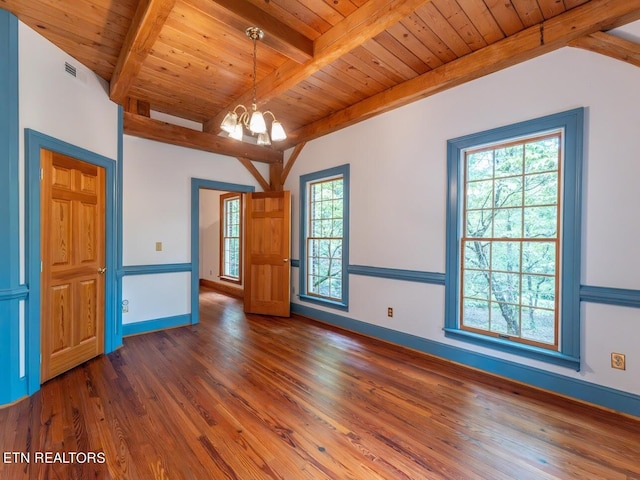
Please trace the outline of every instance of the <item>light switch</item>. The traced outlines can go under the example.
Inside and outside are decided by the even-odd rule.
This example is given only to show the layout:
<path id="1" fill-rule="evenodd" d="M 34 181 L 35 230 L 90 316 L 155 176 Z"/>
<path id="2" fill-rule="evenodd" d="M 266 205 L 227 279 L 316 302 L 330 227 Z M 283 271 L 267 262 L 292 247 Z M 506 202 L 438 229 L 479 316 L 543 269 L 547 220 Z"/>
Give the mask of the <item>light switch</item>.
<path id="1" fill-rule="evenodd" d="M 156 242 L 156 251 L 162 251 L 162 242 Z"/>

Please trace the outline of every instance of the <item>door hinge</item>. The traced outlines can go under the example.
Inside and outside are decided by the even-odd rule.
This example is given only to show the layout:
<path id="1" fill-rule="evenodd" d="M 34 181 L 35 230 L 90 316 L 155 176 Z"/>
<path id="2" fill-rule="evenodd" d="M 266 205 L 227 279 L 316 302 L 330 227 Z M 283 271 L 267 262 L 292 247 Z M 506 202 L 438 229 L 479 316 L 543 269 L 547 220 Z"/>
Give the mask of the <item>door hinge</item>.
<path id="1" fill-rule="evenodd" d="M 43 270 L 43 263 L 41 260 L 41 269 L 40 271 L 42 274 Z"/>
<path id="2" fill-rule="evenodd" d="M 41 168 L 40 171 L 40 180 L 43 180 L 44 176 L 43 168 Z"/>

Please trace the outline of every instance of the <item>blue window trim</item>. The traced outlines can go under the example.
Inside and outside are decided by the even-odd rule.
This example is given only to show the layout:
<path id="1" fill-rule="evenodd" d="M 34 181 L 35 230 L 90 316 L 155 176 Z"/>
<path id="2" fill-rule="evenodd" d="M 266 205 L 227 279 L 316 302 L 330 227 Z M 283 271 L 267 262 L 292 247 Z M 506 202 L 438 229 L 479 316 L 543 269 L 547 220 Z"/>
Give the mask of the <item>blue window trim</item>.
<path id="1" fill-rule="evenodd" d="M 542 361 L 580 370 L 580 278 L 582 171 L 584 107 L 563 112 L 450 140 L 447 147 L 448 175 L 448 185 L 446 222 L 447 240 L 445 290 L 445 336 Z M 563 193 L 563 211 L 561 271 L 560 340 L 559 351 L 553 351 L 464 331 L 459 328 L 459 278 L 461 225 L 459 219 L 461 196 L 463 192 L 461 164 L 460 160 L 464 150 L 481 145 L 534 134 L 560 128 L 564 130 Z"/>
<path id="2" fill-rule="evenodd" d="M 348 311 L 349 277 L 348 273 L 349 257 L 349 216 L 350 194 L 349 190 L 350 180 L 350 168 L 349 163 L 320 171 L 307 174 L 300 177 L 300 252 L 299 280 L 300 290 L 299 298 L 304 301 L 341 310 Z M 306 241 L 307 209 L 307 187 L 309 183 L 323 179 L 342 175 L 344 194 L 344 209 L 342 275 L 342 301 L 338 302 L 304 294 L 306 290 Z"/>

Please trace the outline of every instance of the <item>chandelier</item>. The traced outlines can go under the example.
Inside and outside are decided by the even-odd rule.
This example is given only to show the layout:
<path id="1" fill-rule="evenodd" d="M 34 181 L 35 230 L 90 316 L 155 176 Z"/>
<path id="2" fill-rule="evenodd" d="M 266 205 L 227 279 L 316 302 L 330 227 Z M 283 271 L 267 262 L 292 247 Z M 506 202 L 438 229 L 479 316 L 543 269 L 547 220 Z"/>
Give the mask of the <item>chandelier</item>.
<path id="1" fill-rule="evenodd" d="M 256 73 L 257 41 L 263 38 L 264 33 L 259 27 L 250 27 L 246 29 L 245 33 L 253 42 L 253 100 L 250 110 L 241 104 L 237 105 L 233 110 L 227 113 L 222 122 L 220 128 L 229 134 L 229 137 L 243 142 L 244 131 L 247 130 L 251 135 L 257 136 L 257 145 L 270 145 L 272 140 L 273 142 L 281 141 L 287 138 L 283 127 L 281 123 L 277 121 L 273 113 L 269 111 L 261 112 L 257 109 L 256 90 Z M 269 136 L 265 120 L 267 113 L 272 117 L 271 129 L 271 133 Z"/>

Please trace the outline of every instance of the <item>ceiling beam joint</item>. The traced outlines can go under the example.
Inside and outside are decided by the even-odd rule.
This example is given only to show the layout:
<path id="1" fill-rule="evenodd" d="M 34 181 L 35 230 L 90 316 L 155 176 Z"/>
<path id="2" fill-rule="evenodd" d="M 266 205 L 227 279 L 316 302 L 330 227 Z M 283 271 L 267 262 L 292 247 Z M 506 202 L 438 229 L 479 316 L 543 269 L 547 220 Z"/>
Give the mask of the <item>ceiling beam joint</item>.
<path id="1" fill-rule="evenodd" d="M 174 7 L 176 0 L 140 0 L 131 25 L 126 36 L 110 82 L 110 99 L 121 105 L 125 102 L 129 91 L 140 71 L 142 64 L 150 52 L 157 39 L 164 24 Z"/>

